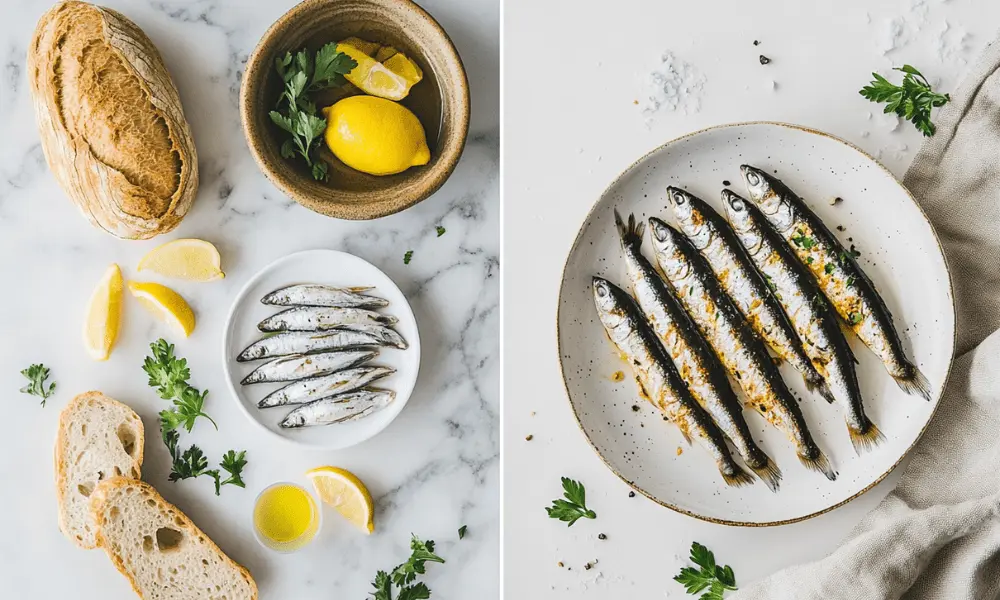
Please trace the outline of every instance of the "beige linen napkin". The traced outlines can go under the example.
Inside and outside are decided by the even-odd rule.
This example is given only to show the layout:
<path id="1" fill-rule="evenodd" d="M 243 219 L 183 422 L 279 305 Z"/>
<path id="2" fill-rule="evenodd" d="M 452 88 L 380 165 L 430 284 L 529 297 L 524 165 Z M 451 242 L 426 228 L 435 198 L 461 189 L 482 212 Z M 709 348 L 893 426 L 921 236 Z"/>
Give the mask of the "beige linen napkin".
<path id="1" fill-rule="evenodd" d="M 988 47 L 971 73 L 936 118 L 938 133 L 923 144 L 904 180 L 933 223 L 943 244 L 953 279 L 957 316 L 957 357 L 940 406 L 897 487 L 854 530 L 833 554 L 818 562 L 792 567 L 745 587 L 732 600 L 883 600 L 983 600 L 1000 598 L 1000 331 L 1000 182 L 1000 42 Z"/>

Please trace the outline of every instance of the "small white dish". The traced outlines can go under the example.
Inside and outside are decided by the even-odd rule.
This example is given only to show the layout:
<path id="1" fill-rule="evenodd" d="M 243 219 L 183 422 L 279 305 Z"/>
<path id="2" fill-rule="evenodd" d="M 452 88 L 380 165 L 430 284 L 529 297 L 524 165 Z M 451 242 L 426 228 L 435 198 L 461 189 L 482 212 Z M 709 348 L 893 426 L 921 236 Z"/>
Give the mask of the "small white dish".
<path id="1" fill-rule="evenodd" d="M 223 337 L 223 362 L 227 382 L 234 398 L 248 418 L 270 434 L 293 444 L 321 449 L 343 449 L 360 443 L 376 435 L 391 423 L 402 410 L 414 389 L 420 365 L 420 343 L 416 321 L 406 298 L 393 281 L 374 265 L 354 255 L 332 250 L 310 250 L 289 255 L 270 264 L 251 278 L 236 297 L 228 315 Z M 260 301 L 267 293 L 286 286 L 301 283 L 316 283 L 342 287 L 369 286 L 374 288 L 370 293 L 389 300 L 389 305 L 379 311 L 397 317 L 398 321 L 393 327 L 408 343 L 408 349 L 379 348 L 379 356 L 367 364 L 393 367 L 397 372 L 372 384 L 373 387 L 391 390 L 396 394 L 394 401 L 383 409 L 359 420 L 322 426 L 285 429 L 278 424 L 295 406 L 260 409 L 257 405 L 260 399 L 288 383 L 241 384 L 242 379 L 266 361 L 238 362 L 235 357 L 245 348 L 265 334 L 256 327 L 261 320 L 288 307 L 263 305 Z"/>
<path id="2" fill-rule="evenodd" d="M 584 435 L 608 467 L 632 487 L 661 504 L 688 515 L 717 523 L 748 526 L 779 525 L 807 519 L 841 506 L 872 488 L 899 464 L 921 436 L 934 413 L 949 374 L 955 343 L 955 313 L 948 267 L 932 226 L 906 189 L 887 170 L 858 148 L 827 134 L 792 125 L 760 122 L 718 126 L 687 135 L 657 148 L 629 167 L 605 190 L 582 225 L 564 267 L 557 317 L 559 358 L 571 406 Z M 771 493 L 763 484 L 727 489 L 707 453 L 684 442 L 680 433 L 639 397 L 628 365 L 619 359 L 595 312 L 591 279 L 594 274 L 629 288 L 612 210 L 644 220 L 653 215 L 674 223 L 666 198 L 667 185 L 683 187 L 721 211 L 720 190 L 726 186 L 745 197 L 739 166 L 745 163 L 768 169 L 796 191 L 845 244 L 862 252 L 860 263 L 888 304 L 905 350 L 931 382 L 931 402 L 901 392 L 872 352 L 851 335 L 849 341 L 859 362 L 857 371 L 868 416 L 878 425 L 887 439 L 873 451 L 859 456 L 849 441 L 841 409 L 806 391 L 801 378 L 785 364 L 781 369 L 785 381 L 798 399 L 810 430 L 839 473 L 835 482 L 802 468 L 785 436 L 750 410 L 743 411 L 755 439 L 784 472 L 779 493 Z M 647 227 L 643 253 L 652 260 Z M 617 370 L 626 374 L 623 381 L 612 380 Z"/>

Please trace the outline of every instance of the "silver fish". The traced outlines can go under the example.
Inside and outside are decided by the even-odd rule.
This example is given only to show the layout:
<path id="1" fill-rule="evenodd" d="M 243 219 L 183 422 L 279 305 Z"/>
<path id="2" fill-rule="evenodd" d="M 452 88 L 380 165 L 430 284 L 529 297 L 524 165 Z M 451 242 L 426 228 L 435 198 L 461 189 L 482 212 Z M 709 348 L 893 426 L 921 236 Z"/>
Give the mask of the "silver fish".
<path id="1" fill-rule="evenodd" d="M 277 358 L 260 366 L 242 380 L 241 384 L 246 385 L 260 383 L 280 382 L 293 381 L 326 375 L 362 364 L 378 356 L 378 351 L 373 349 L 328 352 L 313 354 L 300 354 Z"/>
<path id="2" fill-rule="evenodd" d="M 338 395 L 308 403 L 293 410 L 279 423 L 282 428 L 297 428 L 347 422 L 365 417 L 383 408 L 392 402 L 395 397 L 395 393 L 387 390 L 371 389 L 365 389 L 354 392 Z"/>
<path id="3" fill-rule="evenodd" d="M 370 335 L 381 340 L 383 345 L 400 349 L 408 349 L 408 344 L 405 340 L 399 333 L 387 326 L 376 324 L 346 324 L 336 328 L 345 331 L 351 331 L 363 333 Z"/>
<path id="4" fill-rule="evenodd" d="M 724 367 L 697 330 L 696 326 L 679 303 L 670 284 L 664 281 L 641 252 L 642 239 L 645 225 L 629 215 L 627 226 L 615 210 L 615 221 L 621 240 L 622 248 L 634 295 L 649 324 L 672 359 L 692 395 L 734 445 L 746 464 L 773 491 L 777 491 L 782 474 L 777 466 L 755 443 L 742 413 L 742 407 L 728 381 Z"/>
<path id="5" fill-rule="evenodd" d="M 263 320 L 258 324 L 258 329 L 265 332 L 292 331 L 320 331 L 338 328 L 344 325 L 369 324 L 390 326 L 398 322 L 395 317 L 366 309 L 352 308 L 317 307 L 295 307 L 278 313 Z"/>
<path id="6" fill-rule="evenodd" d="M 389 302 L 385 299 L 361 293 L 375 288 L 371 287 L 358 287 L 338 288 L 330 286 L 317 284 L 300 284 L 290 286 L 273 291 L 262 298 L 261 302 L 265 304 L 287 306 L 308 306 L 354 308 L 375 308 L 387 306 Z"/>
<path id="7" fill-rule="evenodd" d="M 237 356 L 237 362 L 244 362 L 279 356 L 313 353 L 322 351 L 341 350 L 370 346 L 397 346 L 397 340 L 366 331 L 358 331 L 342 329 L 316 333 L 306 332 L 286 332 L 263 338 L 249 346 Z"/>
<path id="8" fill-rule="evenodd" d="M 918 395 L 930 401 L 930 386 L 927 379 L 905 354 L 888 308 L 869 277 L 861 269 L 852 253 L 845 249 L 838 239 L 801 199 L 779 180 L 754 167 L 743 165 L 741 169 L 752 201 L 815 277 L 820 289 L 836 310 L 856 334 L 880 359 L 899 387 L 907 393 Z"/>
<path id="9" fill-rule="evenodd" d="M 739 383 L 747 399 L 747 404 L 758 411 L 767 421 L 784 432 L 794 445 L 800 462 L 808 468 L 822 473 L 830 480 L 837 478 L 827 458 L 812 438 L 798 404 L 786 386 L 762 341 L 758 338 L 740 311 L 725 292 L 708 263 L 685 236 L 659 219 L 649 218 L 654 252 L 661 271 L 672 284 L 679 298 L 705 338 L 713 348 L 727 369 Z"/>
<path id="10" fill-rule="evenodd" d="M 730 222 L 749 256 L 764 275 L 803 342 L 803 347 L 817 371 L 824 377 L 834 398 L 844 408 L 849 434 L 856 451 L 869 450 L 885 439 L 865 413 L 852 352 L 840 327 L 835 313 L 823 296 L 814 279 L 754 205 L 727 189 L 723 194 L 723 203 Z"/>
<path id="11" fill-rule="evenodd" d="M 292 404 L 303 404 L 331 396 L 356 390 L 366 386 L 370 383 L 394 373 L 395 369 L 388 367 L 374 366 L 376 367 L 361 367 L 344 370 L 328 375 L 294 382 L 264 397 L 258 404 L 258 408 L 268 408 Z"/>
<path id="12" fill-rule="evenodd" d="M 667 196 L 682 231 L 706 259 L 722 286 L 758 335 L 767 342 L 781 360 L 785 360 L 801 373 L 809 389 L 817 391 L 829 401 L 833 401 L 833 397 L 820 373 L 816 370 L 802 347 L 802 343 L 790 321 L 729 225 L 718 213 L 701 199 L 678 188 L 668 187 Z"/>
<path id="13" fill-rule="evenodd" d="M 727 485 L 740 486 L 752 483 L 753 479 L 733 460 L 721 431 L 692 396 L 673 363 L 650 328 L 635 301 L 625 292 L 602 278 L 594 277 L 593 282 L 595 304 L 602 323 L 608 335 L 632 366 L 642 394 L 680 429 L 685 438 L 690 442 L 692 436 L 697 437 L 702 446 L 710 453 Z"/>

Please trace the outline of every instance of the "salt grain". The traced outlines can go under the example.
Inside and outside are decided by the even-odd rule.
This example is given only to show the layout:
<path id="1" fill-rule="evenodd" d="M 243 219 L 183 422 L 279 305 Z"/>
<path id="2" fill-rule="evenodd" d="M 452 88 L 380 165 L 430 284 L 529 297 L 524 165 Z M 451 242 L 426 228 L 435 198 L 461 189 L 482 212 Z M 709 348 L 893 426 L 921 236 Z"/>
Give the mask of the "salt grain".
<path id="1" fill-rule="evenodd" d="M 694 66 L 678 58 L 671 51 L 665 51 L 661 56 L 659 62 L 645 78 L 643 96 L 640 105 L 642 113 L 647 119 L 648 124 L 659 111 L 681 112 L 687 114 L 699 112 L 701 103 L 701 97 L 706 80 L 705 76 Z"/>

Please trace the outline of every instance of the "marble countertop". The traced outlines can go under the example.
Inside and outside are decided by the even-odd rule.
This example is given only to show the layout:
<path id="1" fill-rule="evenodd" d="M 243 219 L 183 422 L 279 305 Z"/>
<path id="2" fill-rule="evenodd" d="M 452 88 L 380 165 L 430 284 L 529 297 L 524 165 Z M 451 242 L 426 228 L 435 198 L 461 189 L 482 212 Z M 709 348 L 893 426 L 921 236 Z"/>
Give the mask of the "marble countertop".
<path id="1" fill-rule="evenodd" d="M 425 580 L 438 598 L 498 597 L 499 501 L 499 4 L 494 0 L 421 0 L 455 40 L 470 77 L 474 107 L 469 142 L 454 175 L 436 195 L 405 212 L 372 222 L 338 222 L 313 213 L 284 197 L 260 174 L 244 142 L 238 115 L 238 93 L 243 65 L 260 36 L 295 0 L 105 0 L 139 24 L 159 48 L 178 87 L 199 153 L 202 183 L 194 207 L 176 231 L 150 242 L 119 241 L 88 225 L 48 172 L 36 132 L 25 72 L 26 49 L 37 18 L 52 4 L 48 0 L 9 0 L 0 25 L 0 279 L 5 282 L 0 297 L 0 382 L 6 426 L 0 442 L 0 532 L 0 581 L 19 598 L 127 599 L 135 596 L 101 551 L 79 551 L 57 529 L 51 454 L 59 411 L 75 394 L 96 388 L 135 407 L 148 429 L 143 476 L 182 509 L 230 555 L 253 572 L 264 598 L 365 598 L 377 569 L 390 569 L 408 557 L 410 533 L 435 541 L 447 564 L 430 566 Z M 248 277 L 278 257 L 308 248 L 333 248 L 356 254 L 380 267 L 397 282 L 412 304 L 422 337 L 421 377 L 407 407 L 384 432 L 360 446 L 337 452 L 300 451 L 262 436 L 238 409 L 223 383 L 221 332 L 231 301 Z M 178 236 L 205 238 L 219 246 L 228 277 L 218 283 L 173 285 L 192 305 L 200 323 L 190 339 L 181 339 L 149 317 L 128 297 L 120 341 L 108 363 L 91 362 L 79 341 L 85 300 L 109 263 L 119 263 L 128 279 L 145 251 Z M 297 555 L 279 555 L 263 550 L 252 538 L 250 514 L 255 495 L 278 479 L 305 482 L 304 470 L 325 463 L 349 468 L 366 482 L 376 500 L 376 533 L 367 538 L 328 511 L 319 540 Z M 208 479 L 168 483 L 168 456 L 158 438 L 156 414 L 165 405 L 148 386 L 141 365 L 149 343 L 162 336 L 174 342 L 192 367 L 192 384 L 210 391 L 205 408 L 219 424 L 219 432 L 200 426 L 184 437 L 214 458 L 230 448 L 248 449 L 247 490 L 227 486 L 217 498 Z M 36 361 L 49 365 L 59 389 L 44 407 L 17 391 L 24 383 L 18 371 Z M 456 530 L 466 524 L 469 533 L 460 541 Z M 402 264 L 406 250 L 414 250 L 411 264 Z M 448 232 L 437 238 L 438 224 Z"/>
<path id="2" fill-rule="evenodd" d="M 576 234 L 592 204 L 617 175 L 649 150 L 682 134 L 723 123 L 764 119 L 796 123 L 831 132 L 872 153 L 901 178 L 922 140 L 910 123 L 900 123 L 857 94 L 871 75 L 908 62 L 923 71 L 939 91 L 952 92 L 969 65 L 998 32 L 1000 4 L 983 0 L 824 0 L 803 3 L 780 0 L 669 3 L 627 0 L 587 11 L 566 0 L 534 2 L 507 0 L 504 11 L 504 223 L 504 583 L 508 598 L 614 600 L 638 598 L 691 598 L 672 578 L 686 562 L 692 540 L 713 548 L 719 561 L 732 565 L 739 583 L 755 580 L 786 566 L 824 557 L 895 484 L 899 471 L 864 496 L 833 512 L 795 525 L 772 528 L 734 528 L 697 521 L 629 493 L 629 488 L 599 460 L 576 424 L 562 384 L 556 348 L 555 315 L 563 262 Z M 699 110 L 658 113 L 648 121 L 641 111 L 644 78 L 668 49 L 703 75 Z M 561 494 L 559 476 L 576 478 L 586 484 L 588 504 L 599 515 L 595 521 L 581 520 L 571 528 L 547 518 L 543 508 Z M 526 68 L 540 56 L 558 56 L 558 86 L 551 70 Z M 544 82 L 546 94 L 526 93 Z M 772 61 L 762 66 L 761 53 Z"/>

